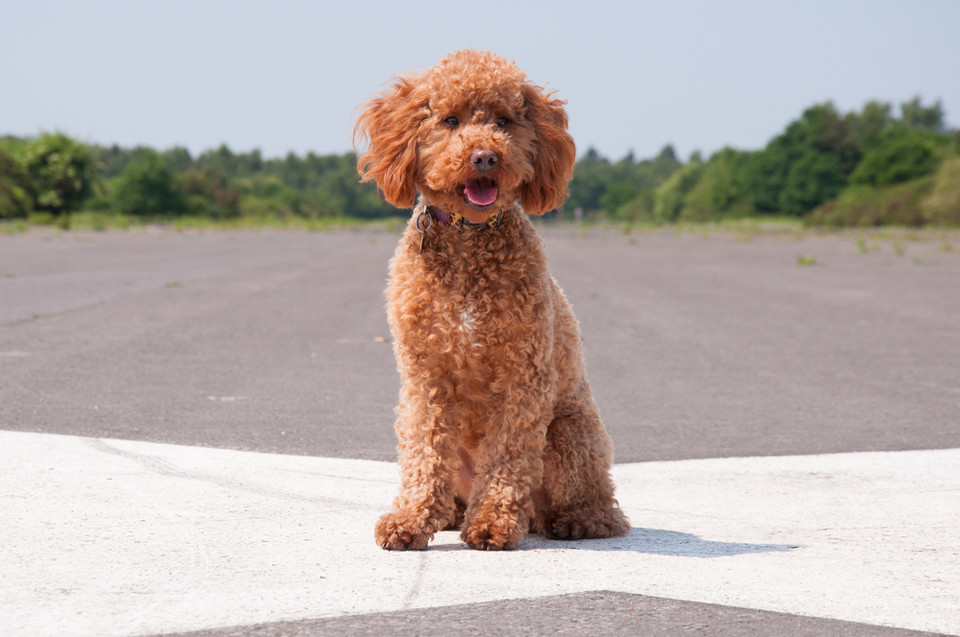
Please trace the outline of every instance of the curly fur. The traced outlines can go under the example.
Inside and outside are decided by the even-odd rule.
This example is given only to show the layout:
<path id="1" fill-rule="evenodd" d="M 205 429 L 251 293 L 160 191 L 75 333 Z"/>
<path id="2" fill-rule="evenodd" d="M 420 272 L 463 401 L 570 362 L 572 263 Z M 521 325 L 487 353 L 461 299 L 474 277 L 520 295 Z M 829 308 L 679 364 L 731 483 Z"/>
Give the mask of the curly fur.
<path id="1" fill-rule="evenodd" d="M 470 548 L 494 550 L 514 547 L 528 530 L 557 539 L 621 536 L 630 526 L 617 504 L 609 473 L 613 451 L 585 377 L 578 324 L 564 295 L 549 273 L 542 244 L 525 213 L 541 214 L 563 204 L 576 153 L 562 102 L 529 83 L 517 65 L 487 52 L 461 51 L 446 57 L 426 73 L 398 78 L 392 87 L 366 105 L 355 134 L 368 140 L 368 149 L 357 161 L 362 179 L 375 181 L 387 200 L 399 207 L 416 207 L 389 267 L 388 313 L 402 385 L 396 430 L 399 440 L 401 488 L 391 511 L 380 518 L 375 529 L 376 542 L 385 549 L 423 549 L 438 530 L 458 528 Z M 480 223 L 495 210 L 505 210 L 499 227 L 480 230 L 433 221 L 424 233 L 416 225 L 431 205 Z M 479 207 L 465 195 L 465 184 L 481 175 L 496 184 L 496 202 Z M 471 157 L 478 150 L 495 152 L 496 166 L 480 172 Z"/>

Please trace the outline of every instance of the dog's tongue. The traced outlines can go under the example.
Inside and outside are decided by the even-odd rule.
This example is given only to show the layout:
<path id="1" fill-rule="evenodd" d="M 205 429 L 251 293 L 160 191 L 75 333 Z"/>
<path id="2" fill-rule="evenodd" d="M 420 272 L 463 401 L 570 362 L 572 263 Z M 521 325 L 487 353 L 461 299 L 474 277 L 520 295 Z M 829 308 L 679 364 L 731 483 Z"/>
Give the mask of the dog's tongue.
<path id="1" fill-rule="evenodd" d="M 488 206 L 496 201 L 498 194 L 498 190 L 494 184 L 487 178 L 478 178 L 467 182 L 465 188 L 465 194 L 469 202 L 477 206 Z"/>

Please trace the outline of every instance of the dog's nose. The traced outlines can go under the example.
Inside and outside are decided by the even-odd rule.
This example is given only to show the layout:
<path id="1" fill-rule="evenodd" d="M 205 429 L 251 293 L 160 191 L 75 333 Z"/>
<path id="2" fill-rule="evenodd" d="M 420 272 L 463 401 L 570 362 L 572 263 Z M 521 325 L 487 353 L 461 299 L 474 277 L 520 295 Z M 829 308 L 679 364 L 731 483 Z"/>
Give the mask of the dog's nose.
<path id="1" fill-rule="evenodd" d="M 473 151 L 471 155 L 471 162 L 480 172 L 486 172 L 493 168 L 497 164 L 498 156 L 495 151 L 487 149 L 479 149 Z"/>

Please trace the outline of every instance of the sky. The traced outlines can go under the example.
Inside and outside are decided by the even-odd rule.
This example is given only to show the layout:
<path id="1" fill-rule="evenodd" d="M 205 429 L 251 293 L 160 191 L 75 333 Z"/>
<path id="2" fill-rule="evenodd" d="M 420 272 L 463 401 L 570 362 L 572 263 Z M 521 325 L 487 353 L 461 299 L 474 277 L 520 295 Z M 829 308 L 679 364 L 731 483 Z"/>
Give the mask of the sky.
<path id="1" fill-rule="evenodd" d="M 830 100 L 842 111 L 859 110 L 870 99 L 898 104 L 919 96 L 926 105 L 941 100 L 949 126 L 960 127 L 960 0 L 805 0 L 535 1 L 481 2 L 238 0 L 122 0 L 0 0 L 4 28 L 0 43 L 0 135 L 30 136 L 58 130 L 90 144 L 187 148 L 195 155 L 225 144 L 236 153 L 260 149 L 265 157 L 348 152 L 360 106 L 398 74 L 425 70 L 450 51 L 465 48 L 489 49 L 517 62 L 532 82 L 553 89 L 567 104 L 571 130 L 581 155 L 591 147 L 613 161 L 632 151 L 637 159 L 653 156 L 670 143 L 683 160 L 696 150 L 706 156 L 727 146 L 745 150 L 760 149 L 811 105 Z"/>

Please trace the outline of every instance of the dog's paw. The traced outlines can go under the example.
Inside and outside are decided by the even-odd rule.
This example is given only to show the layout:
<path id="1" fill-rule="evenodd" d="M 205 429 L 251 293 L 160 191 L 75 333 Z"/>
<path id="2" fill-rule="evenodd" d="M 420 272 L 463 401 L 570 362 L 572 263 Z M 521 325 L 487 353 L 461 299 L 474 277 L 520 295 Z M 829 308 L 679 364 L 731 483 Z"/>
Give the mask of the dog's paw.
<path id="1" fill-rule="evenodd" d="M 515 519 L 502 517 L 487 522 L 479 520 L 475 517 L 467 527 L 461 532 L 461 538 L 471 549 L 480 550 L 512 550 L 525 534 L 525 526 Z"/>
<path id="2" fill-rule="evenodd" d="M 425 549 L 433 534 L 425 531 L 422 524 L 414 523 L 401 513 L 392 512 L 384 515 L 380 518 L 375 527 L 375 538 L 378 546 L 386 550 L 421 550 Z"/>
<path id="3" fill-rule="evenodd" d="M 591 528 L 579 520 L 565 517 L 550 520 L 545 524 L 544 533 L 545 536 L 552 539 L 571 540 L 577 540 L 596 536 L 590 534 Z"/>
<path id="4" fill-rule="evenodd" d="M 597 509 L 586 509 L 571 511 L 567 511 L 546 516 L 544 520 L 536 525 L 539 532 L 550 539 L 571 540 L 607 538 L 625 535 L 630 529 L 630 522 L 619 508 L 612 508 L 607 510 Z"/>

